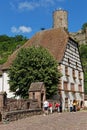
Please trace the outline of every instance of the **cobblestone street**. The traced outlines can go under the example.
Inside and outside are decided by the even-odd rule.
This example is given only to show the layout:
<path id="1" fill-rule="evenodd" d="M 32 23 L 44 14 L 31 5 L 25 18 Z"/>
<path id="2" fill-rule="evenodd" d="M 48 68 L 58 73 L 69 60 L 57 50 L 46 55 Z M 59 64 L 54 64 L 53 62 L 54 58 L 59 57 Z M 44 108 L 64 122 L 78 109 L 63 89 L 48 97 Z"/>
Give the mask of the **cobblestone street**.
<path id="1" fill-rule="evenodd" d="M 0 130 L 87 130 L 87 112 L 75 112 L 77 113 L 71 112 L 73 113 L 67 112 L 66 112 L 59 114 L 60 113 L 55 113 L 45 116 L 42 115 L 34 116 L 23 119 L 15 121 L 5 124 L 0 124 Z"/>

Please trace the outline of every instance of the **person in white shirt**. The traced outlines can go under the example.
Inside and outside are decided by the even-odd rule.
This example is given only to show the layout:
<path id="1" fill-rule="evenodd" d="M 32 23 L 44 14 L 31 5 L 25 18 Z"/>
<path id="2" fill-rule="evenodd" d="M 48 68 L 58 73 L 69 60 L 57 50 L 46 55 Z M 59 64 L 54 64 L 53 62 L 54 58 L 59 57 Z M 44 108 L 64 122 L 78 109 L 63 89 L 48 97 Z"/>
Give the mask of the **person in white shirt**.
<path id="1" fill-rule="evenodd" d="M 43 103 L 43 108 L 45 116 L 46 115 L 48 115 L 48 111 L 49 103 L 46 99 Z"/>
<path id="2" fill-rule="evenodd" d="M 71 99 L 69 104 L 70 112 L 74 111 L 73 110 L 73 103 Z"/>

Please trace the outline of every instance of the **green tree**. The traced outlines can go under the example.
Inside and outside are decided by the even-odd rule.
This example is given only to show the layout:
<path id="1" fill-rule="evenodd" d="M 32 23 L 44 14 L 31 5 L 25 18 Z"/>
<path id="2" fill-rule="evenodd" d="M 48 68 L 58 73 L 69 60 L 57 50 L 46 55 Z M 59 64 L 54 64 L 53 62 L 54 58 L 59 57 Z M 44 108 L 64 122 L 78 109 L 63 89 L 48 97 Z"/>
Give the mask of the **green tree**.
<path id="1" fill-rule="evenodd" d="M 82 26 L 82 31 L 85 32 L 87 27 L 87 23 L 84 23 Z"/>
<path id="2" fill-rule="evenodd" d="M 10 37 L 6 35 L 0 35 L 0 42 L 7 41 L 11 40 L 10 39 Z"/>
<path id="3" fill-rule="evenodd" d="M 22 98 L 26 98 L 28 95 L 28 91 L 31 83 L 34 82 L 44 82 L 46 87 L 46 90 L 47 98 L 51 97 L 57 90 L 58 80 L 60 76 L 60 74 L 57 69 L 58 65 L 57 61 L 53 58 L 47 50 L 41 47 L 33 47 L 35 46 L 25 49 L 21 49 L 13 63 L 9 71 L 8 72 L 10 80 L 9 81 L 10 86 L 10 90 L 14 92 L 16 96 L 18 95 L 22 97 Z"/>
<path id="4" fill-rule="evenodd" d="M 81 58 L 84 71 L 84 90 L 86 95 L 87 93 L 87 45 L 82 44 L 81 46 L 80 44 L 79 51 L 80 49 L 80 54 Z"/>
<path id="5" fill-rule="evenodd" d="M 26 37 L 25 37 L 21 35 L 17 35 L 14 37 L 15 41 L 18 41 L 16 42 L 26 40 Z"/>

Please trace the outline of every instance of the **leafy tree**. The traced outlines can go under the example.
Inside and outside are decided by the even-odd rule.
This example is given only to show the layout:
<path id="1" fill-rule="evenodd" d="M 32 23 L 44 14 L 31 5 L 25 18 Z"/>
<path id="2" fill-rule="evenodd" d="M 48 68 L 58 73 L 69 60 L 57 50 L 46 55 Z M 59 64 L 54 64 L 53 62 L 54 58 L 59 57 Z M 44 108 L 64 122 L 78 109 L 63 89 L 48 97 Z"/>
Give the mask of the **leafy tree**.
<path id="1" fill-rule="evenodd" d="M 47 50 L 41 47 L 33 47 L 35 46 L 25 49 L 21 49 L 13 63 L 9 71 L 8 72 L 10 80 L 9 81 L 10 86 L 10 90 L 14 92 L 16 96 L 18 95 L 22 97 L 22 98 L 26 98 L 28 95 L 28 91 L 31 83 L 34 82 L 44 82 L 46 87 L 46 90 L 47 98 L 51 97 L 57 90 L 58 79 L 60 76 L 60 74 L 57 69 L 58 65 L 57 61 L 53 58 Z"/>
<path id="2" fill-rule="evenodd" d="M 80 44 L 79 50 L 80 48 L 80 53 L 83 67 L 84 71 L 84 86 L 85 94 L 87 94 L 87 45 L 82 44 L 81 46 Z"/>
<path id="3" fill-rule="evenodd" d="M 26 39 L 26 37 L 24 37 L 21 35 L 16 35 L 15 37 L 15 41 L 18 41 L 16 42 L 21 41 L 22 41 Z"/>
<path id="4" fill-rule="evenodd" d="M 82 31 L 85 32 L 87 27 L 87 23 L 84 23 L 82 26 Z"/>
<path id="5" fill-rule="evenodd" d="M 6 41 L 11 40 L 9 39 L 11 38 L 6 35 L 0 35 L 0 42 Z"/>
<path id="6" fill-rule="evenodd" d="M 87 93 L 87 72 L 85 72 L 84 77 L 85 77 L 84 84 L 84 89 L 86 95 Z"/>

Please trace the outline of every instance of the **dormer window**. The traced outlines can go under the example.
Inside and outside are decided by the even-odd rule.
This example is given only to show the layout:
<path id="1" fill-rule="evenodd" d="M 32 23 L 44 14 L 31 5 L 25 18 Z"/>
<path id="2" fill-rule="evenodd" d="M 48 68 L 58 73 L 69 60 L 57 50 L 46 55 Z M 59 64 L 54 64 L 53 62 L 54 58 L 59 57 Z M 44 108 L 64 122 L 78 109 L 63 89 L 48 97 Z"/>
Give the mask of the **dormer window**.
<path id="1" fill-rule="evenodd" d="M 68 57 L 68 64 L 70 64 L 70 59 Z"/>
<path id="2" fill-rule="evenodd" d="M 78 65 L 76 61 L 76 68 L 78 68 Z"/>

